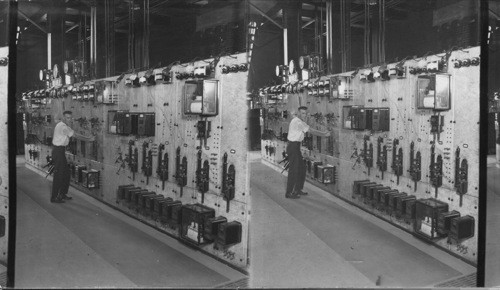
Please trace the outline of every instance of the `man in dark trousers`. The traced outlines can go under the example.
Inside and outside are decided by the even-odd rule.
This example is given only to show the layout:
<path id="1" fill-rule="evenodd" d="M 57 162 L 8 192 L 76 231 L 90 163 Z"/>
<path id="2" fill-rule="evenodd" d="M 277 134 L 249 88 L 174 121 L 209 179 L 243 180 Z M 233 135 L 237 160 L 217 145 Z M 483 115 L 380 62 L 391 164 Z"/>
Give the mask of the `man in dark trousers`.
<path id="1" fill-rule="evenodd" d="M 325 136 L 325 137 L 331 134 L 327 131 L 323 132 L 312 128 L 306 123 L 307 111 L 308 107 L 302 106 L 298 108 L 298 111 L 296 117 L 294 117 L 290 123 L 288 133 L 288 139 L 287 152 L 289 163 L 289 169 L 287 183 L 287 187 L 285 197 L 288 198 L 295 199 L 300 198 L 300 195 L 307 195 L 308 193 L 302 191 L 305 181 L 305 176 L 306 174 L 304 161 L 300 150 L 301 142 L 303 141 L 305 132 L 310 132 L 316 135 Z"/>
<path id="2" fill-rule="evenodd" d="M 55 126 L 52 143 L 53 147 L 52 152 L 52 156 L 54 167 L 53 188 L 52 186 L 51 202 L 56 203 L 62 203 L 65 201 L 73 198 L 67 195 L 69 189 L 70 179 L 70 170 L 69 170 L 65 154 L 65 149 L 69 142 L 69 138 L 73 136 L 90 141 L 94 140 L 93 136 L 90 138 L 76 133 L 70 126 L 73 120 L 71 111 L 64 111 L 61 121 Z"/>

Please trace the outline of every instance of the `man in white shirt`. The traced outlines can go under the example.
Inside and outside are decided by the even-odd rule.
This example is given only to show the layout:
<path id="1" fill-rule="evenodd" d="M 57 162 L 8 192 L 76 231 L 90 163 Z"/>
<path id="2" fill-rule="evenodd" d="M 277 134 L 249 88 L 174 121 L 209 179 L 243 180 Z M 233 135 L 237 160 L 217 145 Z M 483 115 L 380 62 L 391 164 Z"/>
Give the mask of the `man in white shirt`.
<path id="1" fill-rule="evenodd" d="M 69 142 L 69 138 L 73 136 L 92 141 L 93 137 L 90 138 L 76 133 L 70 126 L 73 120 L 71 111 L 64 111 L 61 120 L 55 127 L 52 142 L 53 147 L 52 152 L 52 156 L 54 167 L 53 188 L 52 186 L 51 202 L 56 203 L 63 203 L 65 199 L 69 200 L 73 198 L 67 195 L 69 189 L 70 179 L 70 173 L 65 154 L 65 149 Z"/>
<path id="2" fill-rule="evenodd" d="M 288 139 L 287 152 L 289 164 L 289 169 L 287 183 L 287 187 L 285 197 L 288 198 L 295 199 L 300 198 L 300 195 L 307 195 L 307 192 L 302 191 L 305 181 L 305 164 L 300 150 L 301 142 L 303 141 L 305 132 L 310 132 L 316 135 L 325 136 L 325 137 L 331 134 L 327 131 L 323 132 L 312 128 L 305 122 L 307 115 L 307 107 L 303 106 L 298 108 L 298 114 L 291 120 L 289 127 L 287 139 Z"/>

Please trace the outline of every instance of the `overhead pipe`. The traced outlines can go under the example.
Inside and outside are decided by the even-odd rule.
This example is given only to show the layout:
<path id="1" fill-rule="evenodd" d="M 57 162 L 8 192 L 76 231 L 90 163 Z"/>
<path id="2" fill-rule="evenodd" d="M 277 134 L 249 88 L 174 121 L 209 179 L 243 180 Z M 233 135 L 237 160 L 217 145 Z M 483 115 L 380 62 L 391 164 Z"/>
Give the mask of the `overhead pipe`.
<path id="1" fill-rule="evenodd" d="M 96 42 L 97 42 L 96 34 L 97 18 L 97 7 L 95 6 L 91 6 L 90 11 L 90 79 L 94 78 L 97 74 L 96 52 L 97 48 Z"/>

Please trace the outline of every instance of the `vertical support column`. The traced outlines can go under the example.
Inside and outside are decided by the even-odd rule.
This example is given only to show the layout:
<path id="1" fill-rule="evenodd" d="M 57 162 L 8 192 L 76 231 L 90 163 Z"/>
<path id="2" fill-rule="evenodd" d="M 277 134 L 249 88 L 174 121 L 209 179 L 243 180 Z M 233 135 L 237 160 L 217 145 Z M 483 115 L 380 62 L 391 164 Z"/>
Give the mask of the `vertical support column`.
<path id="1" fill-rule="evenodd" d="M 105 41 L 104 43 L 106 51 L 105 56 L 106 65 L 106 69 L 105 76 L 108 77 L 115 75 L 115 61 L 116 57 L 115 50 L 115 29 L 114 25 L 115 9 L 115 0 L 105 0 Z"/>
<path id="2" fill-rule="evenodd" d="M 134 9 L 135 2 L 136 1 L 132 0 L 129 3 L 129 13 L 128 24 L 129 22 L 128 31 L 128 66 L 129 70 L 135 68 L 135 29 L 134 24 L 135 20 Z"/>
<path id="3" fill-rule="evenodd" d="M 95 5 L 91 7 L 90 12 L 90 57 L 89 61 L 90 73 L 90 78 L 92 79 L 96 77 L 97 75 L 96 51 L 97 49 L 97 37 L 96 33 L 97 29 L 97 8 Z"/>
<path id="4" fill-rule="evenodd" d="M 50 3 L 50 7 L 47 14 L 48 32 L 48 39 L 47 37 L 48 45 L 48 68 L 51 69 L 55 63 L 60 67 L 62 67 L 64 60 L 64 27 L 65 5 L 65 0 L 52 0 Z"/>
<path id="5" fill-rule="evenodd" d="M 351 17 L 350 19 L 351 4 L 350 0 L 341 0 L 341 55 L 342 63 L 341 72 L 345 72 L 351 69 Z"/>
<path id="6" fill-rule="evenodd" d="M 377 6 L 373 6 L 374 9 L 371 9 L 369 17 L 371 17 L 370 26 L 369 44 L 370 48 L 370 63 L 378 63 L 380 60 L 380 22 L 380 6 L 378 3 Z M 371 8 L 369 4 L 368 7 Z"/>
<path id="7" fill-rule="evenodd" d="M 289 0 L 283 8 L 284 12 L 283 18 L 284 20 L 284 33 L 285 37 L 287 43 L 284 43 L 285 51 L 285 66 L 292 58 L 297 64 L 300 54 L 301 40 L 301 1 L 291 1 Z"/>
<path id="8" fill-rule="evenodd" d="M 149 67 L 149 33 L 149 16 L 150 16 L 149 12 L 150 4 L 149 6 L 150 0 L 143 0 L 143 21 L 142 25 L 143 27 L 142 44 L 143 42 L 142 49 L 142 67 Z"/>
<path id="9" fill-rule="evenodd" d="M 114 35 L 114 0 L 105 0 L 96 2 L 96 14 L 95 29 L 91 30 L 96 34 L 94 38 L 95 42 L 94 69 L 96 78 L 110 77 L 110 76 L 114 75 L 115 52 Z"/>
<path id="10" fill-rule="evenodd" d="M 333 63 L 334 65 L 333 58 L 333 26 L 334 28 L 333 21 L 333 6 L 331 1 L 326 1 L 326 56 L 326 72 L 327 74 L 331 74 L 333 70 Z"/>

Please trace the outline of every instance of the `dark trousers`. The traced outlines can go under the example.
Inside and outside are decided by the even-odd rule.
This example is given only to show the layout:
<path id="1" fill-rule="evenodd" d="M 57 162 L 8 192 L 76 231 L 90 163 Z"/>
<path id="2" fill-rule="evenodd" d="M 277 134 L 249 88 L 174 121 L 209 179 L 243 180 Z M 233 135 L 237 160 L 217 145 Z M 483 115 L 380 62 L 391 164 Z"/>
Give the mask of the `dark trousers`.
<path id="1" fill-rule="evenodd" d="M 66 158 L 65 153 L 65 146 L 53 146 L 52 153 L 52 157 L 54 164 L 54 173 L 52 191 L 51 199 L 61 198 L 68 193 L 69 186 L 70 182 L 70 172 Z"/>
<path id="2" fill-rule="evenodd" d="M 289 166 L 287 184 L 286 194 L 298 193 L 302 190 L 305 182 L 305 177 L 306 173 L 305 168 L 305 163 L 302 156 L 300 149 L 300 142 L 288 142 L 287 149 L 288 158 L 289 162 Z"/>

